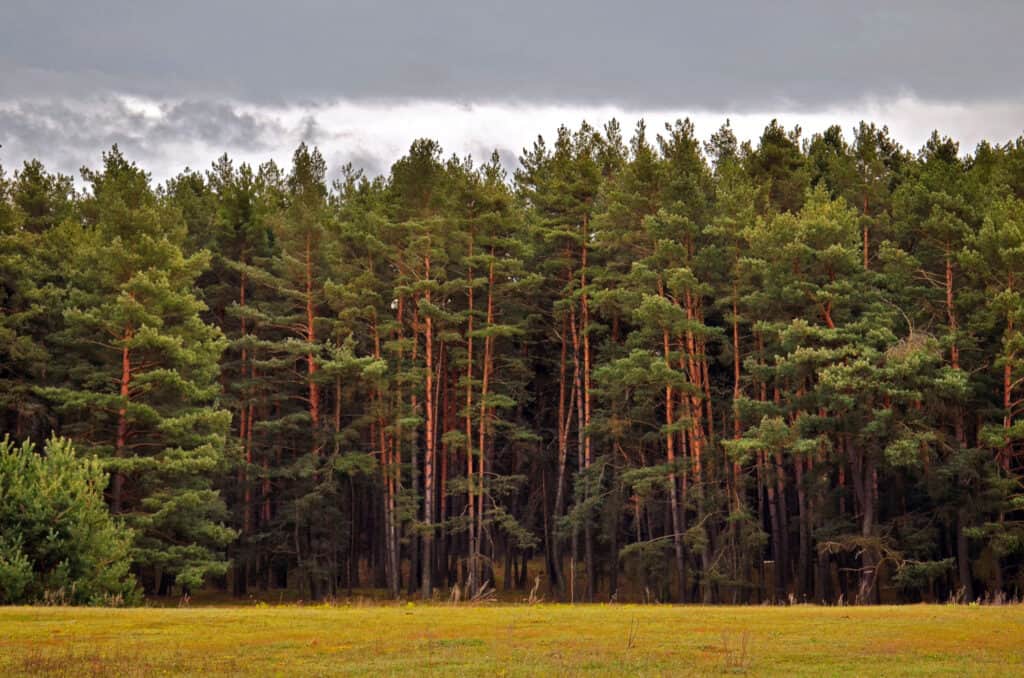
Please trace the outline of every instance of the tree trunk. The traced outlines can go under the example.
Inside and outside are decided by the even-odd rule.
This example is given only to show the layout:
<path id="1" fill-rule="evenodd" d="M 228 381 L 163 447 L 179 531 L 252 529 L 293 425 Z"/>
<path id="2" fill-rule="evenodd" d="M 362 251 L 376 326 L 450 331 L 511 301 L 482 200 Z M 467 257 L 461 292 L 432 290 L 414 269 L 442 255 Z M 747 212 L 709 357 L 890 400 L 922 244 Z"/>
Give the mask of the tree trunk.
<path id="1" fill-rule="evenodd" d="M 456 375 L 449 366 L 448 350 L 443 350 L 441 356 L 443 367 L 441 371 L 441 378 L 444 385 L 442 389 L 442 407 L 443 416 L 442 428 L 444 432 L 456 430 L 455 415 L 451 393 L 455 386 L 454 379 Z M 444 433 L 442 433 L 442 443 L 440 461 L 439 494 L 439 523 L 444 527 L 448 518 L 448 482 L 452 452 L 450 444 L 444 442 Z M 447 566 L 449 543 L 449 532 L 442 527 L 438 547 L 438 553 L 435 559 L 437 572 L 443 573 L 444 585 L 450 585 Z"/>
<path id="2" fill-rule="evenodd" d="M 572 403 L 567 401 L 567 346 L 568 320 L 563 318 L 562 326 L 559 371 L 559 397 L 557 430 L 558 440 L 558 458 L 557 481 L 553 515 L 555 523 L 562 516 L 565 506 L 565 490 L 568 449 L 568 434 L 572 413 Z M 551 573 L 551 584 L 560 590 L 564 589 L 564 578 L 561 573 L 562 547 L 561 539 L 556 535 L 553 540 L 553 552 L 551 561 L 554 566 Z"/>
<path id="3" fill-rule="evenodd" d="M 306 315 L 306 340 L 309 345 L 307 359 L 309 411 L 311 420 L 313 447 L 313 455 L 320 455 L 320 447 L 318 439 L 318 433 L 320 413 L 320 403 L 318 386 L 314 379 L 317 368 L 314 351 L 316 339 L 312 271 L 311 235 L 307 234 L 305 241 L 305 285 Z"/>
<path id="4" fill-rule="evenodd" d="M 765 483 L 771 530 L 771 551 L 773 566 L 773 581 L 769 582 L 772 587 L 772 599 L 784 598 L 784 588 L 782 580 L 783 558 L 783 551 L 782 520 L 779 514 L 779 506 L 776 495 L 776 485 L 773 478 L 766 474 Z M 777 466 L 770 475 L 775 476 L 781 471 Z M 765 453 L 765 465 L 767 466 L 770 457 Z"/>
<path id="5" fill-rule="evenodd" d="M 239 408 L 239 440 L 242 447 L 245 464 L 239 470 L 239 483 L 242 488 L 243 497 L 242 506 L 243 513 L 242 526 L 242 534 L 248 536 L 251 532 L 251 489 L 248 478 L 249 468 L 252 462 L 252 450 L 250 445 L 249 430 L 251 426 L 251 397 L 249 391 L 249 386 L 245 386 Z M 247 334 L 247 320 L 244 315 L 244 311 L 246 304 L 246 275 L 244 271 L 240 275 L 239 298 L 239 306 L 243 309 L 240 332 L 243 343 Z M 248 355 L 247 349 L 244 342 L 241 351 L 239 372 L 242 380 L 246 378 Z"/>
<path id="6" fill-rule="evenodd" d="M 968 523 L 966 509 L 960 508 L 957 513 L 956 542 L 958 574 L 965 602 L 972 602 L 975 598 L 971 571 L 968 541 L 964 530 Z"/>
<path id="7" fill-rule="evenodd" d="M 432 553 L 434 522 L 434 492 L 435 442 L 434 420 L 435 412 L 433 345 L 433 327 L 432 318 L 429 312 L 426 317 L 424 334 L 425 342 L 425 448 L 424 471 L 424 518 L 425 528 L 422 541 L 422 575 L 421 586 L 423 599 L 428 600 L 432 594 L 433 571 L 432 573 L 433 557 Z M 429 284 L 431 260 L 428 254 L 424 260 L 426 278 Z M 431 289 L 427 287 L 424 297 L 427 304 L 431 303 Z"/>
<path id="8" fill-rule="evenodd" d="M 796 487 L 797 491 L 799 518 L 799 540 L 798 571 L 796 581 L 798 598 L 805 599 L 809 592 L 809 588 L 810 540 L 809 512 L 804 484 L 804 460 L 798 457 L 794 461 Z"/>
<path id="9" fill-rule="evenodd" d="M 134 335 L 134 329 L 130 326 L 126 326 L 123 332 L 122 361 L 122 367 L 119 392 L 120 400 L 117 422 L 117 432 L 115 448 L 115 458 L 120 459 L 125 458 L 129 432 L 129 426 L 127 413 L 131 394 L 130 387 L 132 376 L 132 368 L 130 343 Z M 113 475 L 112 484 L 112 502 L 111 511 L 115 514 L 121 513 L 123 509 L 123 492 L 125 481 L 125 476 L 120 470 Z"/>
<path id="10" fill-rule="evenodd" d="M 1013 411 L 1014 407 L 1013 396 L 1013 366 L 1016 356 L 1015 351 L 1011 351 L 1008 355 L 1004 356 L 1003 379 L 1003 403 L 1004 413 L 1003 424 L 1005 439 L 1004 446 L 997 453 L 996 462 L 1009 474 L 1012 455 L 1012 444 L 1010 438 L 1010 432 L 1013 422 Z M 1008 314 L 1005 335 L 1007 339 L 1005 343 L 1008 347 L 1013 339 L 1014 329 L 1014 319 L 1012 314 Z M 1011 273 L 1008 283 L 1008 290 L 1013 290 L 1013 277 Z"/>
<path id="11" fill-rule="evenodd" d="M 685 333 L 685 360 L 681 354 L 679 361 L 680 369 L 685 369 L 692 388 L 688 398 L 683 399 L 688 402 L 690 425 L 690 449 L 692 456 L 693 479 L 697 505 L 698 523 L 705 532 L 705 544 L 701 549 L 701 574 L 700 585 L 702 601 L 709 604 L 712 600 L 712 591 L 707 576 L 711 569 L 711 533 L 706 527 L 705 514 L 703 461 L 705 436 L 703 420 L 704 406 L 702 402 L 703 392 L 703 371 L 698 356 L 698 343 L 693 331 L 688 328 Z M 698 320 L 695 296 L 688 288 L 684 294 L 684 303 L 687 320 L 692 323 Z"/>
<path id="12" fill-rule="evenodd" d="M 673 429 L 674 421 L 674 405 L 675 399 L 672 384 L 666 384 L 665 391 L 666 453 L 670 469 L 669 478 L 671 525 L 673 532 L 672 537 L 677 578 L 679 587 L 678 600 L 682 603 L 685 599 L 686 575 L 682 541 L 682 534 L 683 530 L 678 496 L 677 477 L 675 471 L 676 456 L 675 451 L 676 433 Z M 663 356 L 667 370 L 672 370 L 670 343 L 670 336 L 668 328 L 663 328 L 662 337 Z M 663 284 L 659 281 L 659 293 L 664 299 L 665 295 Z"/>
<path id="13" fill-rule="evenodd" d="M 952 336 L 951 347 L 951 366 L 955 369 L 960 370 L 959 359 L 959 351 L 957 339 L 958 324 L 954 304 L 954 284 L 953 257 L 951 250 L 951 246 L 948 242 L 946 245 L 945 264 L 945 300 L 947 315 L 947 319 L 949 330 Z"/>
<path id="14" fill-rule="evenodd" d="M 482 550 L 482 540 L 484 520 L 485 484 L 485 476 L 488 424 L 490 408 L 487 403 L 490 380 L 493 371 L 494 335 L 489 333 L 485 339 L 481 386 L 481 393 L 478 428 L 478 442 L 480 454 L 478 468 L 477 551 L 475 560 L 479 563 Z M 491 247 L 491 259 L 489 264 L 486 321 L 488 331 L 492 328 L 494 321 L 493 294 L 494 282 L 494 248 Z"/>
<path id="15" fill-rule="evenodd" d="M 573 308 L 570 312 L 570 325 L 573 347 L 573 385 L 575 396 L 577 424 L 577 471 L 582 472 L 584 468 L 584 445 L 585 429 L 584 400 L 581 361 L 581 344 L 576 312 Z M 571 560 L 572 564 L 571 583 L 571 601 L 575 601 L 576 564 L 579 560 L 579 525 L 574 524 L 572 535 L 572 549 Z M 579 502 L 579 497 L 574 498 Z"/>
<path id="16" fill-rule="evenodd" d="M 467 499 L 468 520 L 467 586 L 469 593 L 475 593 L 478 583 L 476 575 L 477 569 L 476 557 L 477 553 L 476 512 L 476 504 L 474 487 L 475 475 L 473 459 L 474 455 L 472 418 L 473 404 L 473 386 L 474 312 L 473 267 L 469 266 L 467 274 L 467 289 L 468 305 L 466 334 L 467 340 L 467 353 L 465 405 L 464 423 L 465 427 Z M 473 254 L 473 238 L 471 232 L 468 251 L 471 258 Z"/>
<path id="17" fill-rule="evenodd" d="M 407 592 L 411 597 L 416 592 L 420 569 L 420 539 L 413 529 L 408 536 L 408 549 L 410 560 L 409 575 Z M 415 429 L 412 433 L 409 458 L 410 480 L 411 490 L 414 495 L 418 493 L 420 488 L 420 482 L 418 444 Z M 413 339 L 411 353 L 411 364 L 416 365 L 419 347 L 418 338 L 420 323 L 417 301 L 415 296 L 412 300 L 413 313 L 411 322 Z M 419 406 L 419 399 L 415 389 L 410 389 L 410 412 L 414 414 L 418 412 Z M 415 511 L 413 517 L 414 522 L 419 516 L 419 512 Z"/>
<path id="18" fill-rule="evenodd" d="M 583 431 L 583 468 L 589 470 L 592 460 L 590 424 L 591 426 L 591 368 L 590 323 L 586 273 L 587 269 L 587 256 L 588 220 L 585 215 L 583 223 L 583 242 L 581 250 L 581 330 L 583 350 L 583 414 L 581 430 Z M 595 597 L 596 571 L 591 516 L 587 515 L 584 527 L 585 557 L 585 564 L 587 575 L 586 600 L 592 603 Z M 584 501 L 589 502 L 589 496 L 584 496 Z"/>

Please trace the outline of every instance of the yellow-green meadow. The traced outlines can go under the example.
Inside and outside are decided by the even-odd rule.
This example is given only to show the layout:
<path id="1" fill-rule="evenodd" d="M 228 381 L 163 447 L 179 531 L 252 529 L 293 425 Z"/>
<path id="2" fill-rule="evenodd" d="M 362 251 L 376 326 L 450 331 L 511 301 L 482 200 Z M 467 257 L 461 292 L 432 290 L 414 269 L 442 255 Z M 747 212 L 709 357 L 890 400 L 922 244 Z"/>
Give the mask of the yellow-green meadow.
<path id="1" fill-rule="evenodd" d="M 406 604 L 389 605 L 275 606 L 110 609 L 45 607 L 0 608 L 0 675 L 131 676 L 188 675 L 536 675 L 699 675 L 730 674 L 808 676 L 835 675 L 1024 675 L 1024 606 L 990 607 L 943 605 L 853 607 L 727 607 L 539 604 L 462 606 Z"/>

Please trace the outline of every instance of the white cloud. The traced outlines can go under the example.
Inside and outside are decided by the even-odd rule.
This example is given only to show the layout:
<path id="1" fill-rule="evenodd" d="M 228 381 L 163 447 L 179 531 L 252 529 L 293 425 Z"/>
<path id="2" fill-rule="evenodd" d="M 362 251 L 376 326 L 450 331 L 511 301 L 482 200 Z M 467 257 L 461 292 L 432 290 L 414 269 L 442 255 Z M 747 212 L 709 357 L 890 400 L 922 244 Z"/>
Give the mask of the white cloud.
<path id="1" fill-rule="evenodd" d="M 101 151 L 116 143 L 160 182 L 186 167 L 205 168 L 224 151 L 238 162 L 258 163 L 271 158 L 286 167 L 294 147 L 302 140 L 319 146 L 334 171 L 348 161 L 373 173 L 384 172 L 419 136 L 437 139 L 446 152 L 483 159 L 497 147 L 508 162 L 541 135 L 550 140 L 561 123 L 574 127 L 584 118 L 596 126 L 617 117 L 627 138 L 639 117 L 647 120 L 649 134 L 658 133 L 664 123 L 689 116 L 705 139 L 729 117 L 738 138 L 755 140 L 773 117 L 788 128 L 799 123 L 806 136 L 837 123 L 848 133 L 862 119 L 889 126 L 893 136 L 907 148 L 917 151 L 934 129 L 961 141 L 961 151 L 970 152 L 982 138 L 1001 143 L 1023 133 L 1024 103 L 998 102 L 963 104 L 924 101 L 908 96 L 888 100 L 868 99 L 855 106 L 825 108 L 818 110 L 769 110 L 731 114 L 727 111 L 633 110 L 619 106 L 555 105 L 429 101 L 338 101 L 304 106 L 277 106 L 228 101 L 155 99 L 136 96 L 115 95 L 89 99 L 45 99 L 0 103 L 0 160 L 9 170 L 36 156 L 53 169 L 75 174 L 81 165 L 97 165 Z"/>

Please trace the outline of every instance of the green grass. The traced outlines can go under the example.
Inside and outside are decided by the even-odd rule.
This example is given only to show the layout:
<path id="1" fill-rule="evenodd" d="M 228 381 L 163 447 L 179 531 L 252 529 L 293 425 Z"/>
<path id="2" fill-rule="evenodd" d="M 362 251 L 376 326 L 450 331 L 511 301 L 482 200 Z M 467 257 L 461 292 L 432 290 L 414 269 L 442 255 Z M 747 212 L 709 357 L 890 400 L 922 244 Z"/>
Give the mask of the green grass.
<path id="1" fill-rule="evenodd" d="M 808 676 L 837 675 L 1024 675 L 1024 607 L 953 606 L 851 607 L 726 607 L 599 605 L 488 605 L 455 607 L 436 605 L 230 607 L 177 609 L 0 608 L 0 675 L 139 676 L 195 674 L 218 675 L 453 675 L 689 675 L 726 674 Z"/>

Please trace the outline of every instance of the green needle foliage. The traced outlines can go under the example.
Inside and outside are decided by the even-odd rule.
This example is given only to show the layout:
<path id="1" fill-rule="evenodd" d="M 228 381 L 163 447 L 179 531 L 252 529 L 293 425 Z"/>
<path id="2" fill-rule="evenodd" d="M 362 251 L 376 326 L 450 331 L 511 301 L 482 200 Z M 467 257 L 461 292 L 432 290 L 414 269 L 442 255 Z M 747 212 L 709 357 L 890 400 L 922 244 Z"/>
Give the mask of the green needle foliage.
<path id="1" fill-rule="evenodd" d="M 727 122 L 703 141 L 691 121 L 679 119 L 652 133 L 642 121 L 627 138 L 619 125 L 564 127 L 524 149 L 511 175 L 496 152 L 485 162 L 446 156 L 437 141 L 418 139 L 384 176 L 370 177 L 350 165 L 333 172 L 319 151 L 302 143 L 287 166 L 236 164 L 224 155 L 205 172 L 186 171 L 158 187 L 115 147 L 77 185 L 34 162 L 0 178 L 0 425 L 17 443 L 67 435 L 111 475 L 103 493 L 116 519 L 130 529 L 133 566 L 146 593 L 169 594 L 208 585 L 245 595 L 254 589 L 286 589 L 307 600 L 377 589 L 388 595 L 487 599 L 495 586 L 560 600 L 881 602 L 1018 597 L 1024 589 L 1024 140 L 965 151 L 936 132 L 917 154 L 903 149 L 884 127 L 862 122 L 847 137 L 837 125 L 809 135 L 772 121 L 753 142 L 740 142 Z M 3 544 L 13 587 L 24 562 L 10 540 Z"/>
<path id="2" fill-rule="evenodd" d="M 51 337 L 61 356 L 53 367 L 59 383 L 39 390 L 64 420 L 63 428 L 85 452 L 100 457 L 111 476 L 111 509 L 136 530 L 134 557 L 141 575 L 159 589 L 165 577 L 182 586 L 198 587 L 208 575 L 225 573 L 224 547 L 235 538 L 234 531 L 223 524 L 227 517 L 225 505 L 213 488 L 213 477 L 225 470 L 225 435 L 230 422 L 230 413 L 217 407 L 219 360 L 226 343 L 220 330 L 201 319 L 206 307 L 195 295 L 194 282 L 209 261 L 208 253 L 184 254 L 185 224 L 173 208 L 161 204 L 149 186 L 148 176 L 130 163 L 115 148 L 104 156 L 104 171 L 84 173 L 92 192 L 81 203 L 82 221 L 63 223 L 58 238 L 72 254 L 65 262 L 68 286 L 63 328 Z"/>
<path id="3" fill-rule="evenodd" d="M 139 598 L 134 576 L 130 572 L 133 531 L 109 513 L 102 494 L 108 478 L 99 459 L 77 457 L 71 441 L 52 437 L 41 455 L 29 441 L 19 445 L 6 436 L 0 443 L 0 604 L 21 604 L 43 602 L 66 604 L 132 604 Z"/>

